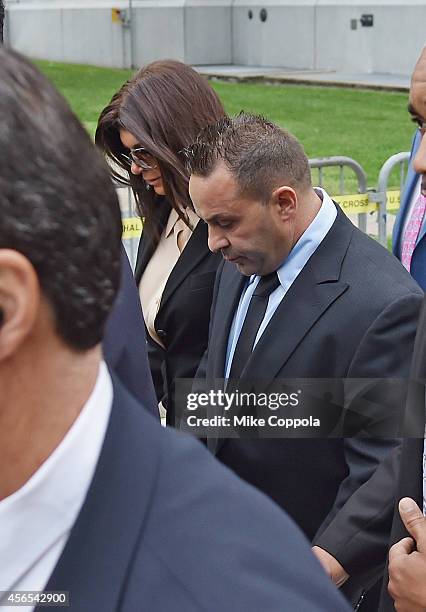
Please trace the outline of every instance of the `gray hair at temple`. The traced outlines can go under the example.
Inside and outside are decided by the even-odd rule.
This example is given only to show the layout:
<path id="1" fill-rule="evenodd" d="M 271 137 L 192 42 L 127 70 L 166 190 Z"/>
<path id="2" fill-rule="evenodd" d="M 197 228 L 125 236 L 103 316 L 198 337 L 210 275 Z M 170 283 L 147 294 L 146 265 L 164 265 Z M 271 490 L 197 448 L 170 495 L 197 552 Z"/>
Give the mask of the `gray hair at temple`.
<path id="1" fill-rule="evenodd" d="M 36 272 L 42 292 L 52 309 L 58 335 L 71 347 L 78 350 L 87 350 L 101 341 L 106 320 L 111 309 L 119 286 L 121 259 L 121 217 L 117 197 L 106 164 L 66 102 L 49 81 L 27 60 L 15 52 L 0 47 L 0 147 L 2 159 L 0 170 L 0 249 L 12 249 L 27 258 Z"/>
<path id="2" fill-rule="evenodd" d="M 292 134 L 261 116 L 241 112 L 236 118 L 226 117 L 207 127 L 200 132 L 194 144 L 184 150 L 187 162 L 187 168 L 190 174 L 206 177 L 212 173 L 218 162 L 222 160 L 235 178 L 242 194 L 265 203 L 269 201 L 271 193 L 274 189 L 284 184 L 300 191 L 306 190 L 312 187 L 310 170 L 308 160 L 302 146 Z"/>

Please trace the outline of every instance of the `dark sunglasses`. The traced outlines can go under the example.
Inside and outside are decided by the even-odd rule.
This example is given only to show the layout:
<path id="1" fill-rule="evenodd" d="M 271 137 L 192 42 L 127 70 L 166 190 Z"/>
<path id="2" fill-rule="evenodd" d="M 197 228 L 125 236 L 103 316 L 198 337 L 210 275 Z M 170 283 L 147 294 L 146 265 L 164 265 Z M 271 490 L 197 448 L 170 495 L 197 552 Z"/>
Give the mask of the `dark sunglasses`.
<path id="1" fill-rule="evenodd" d="M 138 166 L 144 170 L 154 169 L 158 167 L 158 163 L 154 156 L 149 153 L 144 147 L 138 147 L 130 149 L 129 155 L 123 153 L 122 156 L 126 161 L 126 162 L 130 164 L 133 162 Z"/>

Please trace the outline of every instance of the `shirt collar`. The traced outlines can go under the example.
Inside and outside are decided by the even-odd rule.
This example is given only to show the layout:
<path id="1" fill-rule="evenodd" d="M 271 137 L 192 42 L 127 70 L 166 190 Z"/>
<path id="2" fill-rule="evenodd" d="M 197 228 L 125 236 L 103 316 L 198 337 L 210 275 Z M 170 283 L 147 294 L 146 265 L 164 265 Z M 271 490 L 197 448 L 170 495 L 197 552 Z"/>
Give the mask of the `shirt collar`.
<path id="1" fill-rule="evenodd" d="M 285 260 L 277 271 L 281 285 L 285 284 L 286 274 L 288 268 L 293 266 L 303 268 L 311 256 L 316 250 L 331 228 L 337 216 L 337 209 L 330 197 L 323 189 L 315 188 L 322 200 L 322 204 L 318 212 L 308 227 L 294 246 Z"/>
<path id="2" fill-rule="evenodd" d="M 167 237 L 172 233 L 174 226 L 179 218 L 177 212 L 173 207 L 170 212 L 168 220 L 166 225 L 165 232 L 166 237 Z"/>
<path id="3" fill-rule="evenodd" d="M 320 188 L 316 188 L 315 190 L 322 201 L 320 208 L 313 220 L 294 246 L 286 258 L 277 270 L 278 277 L 281 285 L 287 290 L 288 280 L 288 271 L 293 270 L 299 272 L 304 266 L 323 240 L 331 228 L 337 216 L 337 209 L 327 192 Z M 252 275 L 249 281 L 249 286 L 258 276 Z M 292 278 L 295 275 L 291 273 Z"/>
<path id="4" fill-rule="evenodd" d="M 193 231 L 199 220 L 199 218 L 196 213 L 189 208 L 185 208 L 185 213 L 188 220 L 192 229 L 189 228 L 179 216 L 176 210 L 172 208 L 166 225 L 165 232 L 165 236 L 169 237 L 173 230 L 176 224 L 179 223 L 183 226 L 182 229 L 188 228 L 188 230 Z"/>
<path id="5" fill-rule="evenodd" d="M 0 564 L 0 589 L 10 589 L 64 533 L 69 532 L 77 517 L 91 483 L 104 439 L 111 410 L 113 397 L 112 382 L 105 363 L 101 362 L 94 389 L 79 415 L 63 439 L 53 452 L 34 474 L 20 489 L 0 502 L 0 559 L 8 561 Z"/>

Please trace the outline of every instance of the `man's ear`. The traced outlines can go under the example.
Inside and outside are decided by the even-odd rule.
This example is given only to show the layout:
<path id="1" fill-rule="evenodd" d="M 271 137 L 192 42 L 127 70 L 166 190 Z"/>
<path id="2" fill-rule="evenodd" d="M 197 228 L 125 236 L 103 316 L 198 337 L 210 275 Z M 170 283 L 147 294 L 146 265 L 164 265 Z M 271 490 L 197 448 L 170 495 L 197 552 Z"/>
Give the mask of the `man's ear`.
<path id="1" fill-rule="evenodd" d="M 293 219 L 297 210 L 298 198 L 296 193 L 294 189 L 289 186 L 281 186 L 272 191 L 272 203 L 278 207 L 278 211 L 281 218 L 283 220 Z"/>
<path id="2" fill-rule="evenodd" d="M 33 330 L 40 304 L 40 288 L 37 275 L 32 265 L 26 257 L 16 251 L 0 248 L 0 360 L 5 359 L 15 353 L 31 332 Z"/>

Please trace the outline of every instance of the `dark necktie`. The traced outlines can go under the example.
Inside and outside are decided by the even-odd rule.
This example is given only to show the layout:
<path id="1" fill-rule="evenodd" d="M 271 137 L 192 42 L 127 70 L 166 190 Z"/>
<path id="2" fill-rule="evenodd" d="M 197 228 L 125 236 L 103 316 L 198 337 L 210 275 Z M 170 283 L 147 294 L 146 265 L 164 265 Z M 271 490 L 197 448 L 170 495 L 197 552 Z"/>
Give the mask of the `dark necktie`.
<path id="1" fill-rule="evenodd" d="M 253 350 L 254 344 L 258 331 L 266 312 L 269 296 L 280 284 L 276 271 L 267 275 L 262 276 L 254 292 L 250 301 L 249 306 L 238 340 L 233 357 L 229 378 L 238 378 L 243 370 Z"/>

